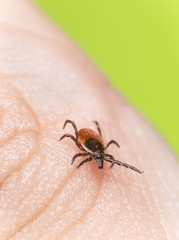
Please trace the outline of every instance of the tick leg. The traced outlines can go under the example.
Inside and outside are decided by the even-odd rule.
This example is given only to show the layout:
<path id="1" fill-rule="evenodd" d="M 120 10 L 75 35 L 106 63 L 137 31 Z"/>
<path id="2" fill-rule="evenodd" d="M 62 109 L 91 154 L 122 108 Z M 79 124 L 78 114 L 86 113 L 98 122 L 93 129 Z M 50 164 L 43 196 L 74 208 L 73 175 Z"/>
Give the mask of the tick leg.
<path id="1" fill-rule="evenodd" d="M 88 153 L 77 153 L 77 154 L 73 156 L 71 164 L 72 165 L 77 157 L 84 156 L 86 156 L 90 154 Z"/>
<path id="2" fill-rule="evenodd" d="M 68 137 L 69 137 L 75 142 L 79 149 L 84 151 L 84 150 L 81 144 L 80 145 L 80 141 L 79 143 L 78 141 L 73 135 L 69 134 L 65 134 L 57 141 L 61 141 L 63 138 Z"/>
<path id="3" fill-rule="evenodd" d="M 102 137 L 102 134 L 101 129 L 98 122 L 96 121 L 93 122 L 96 124 L 99 135 Z"/>
<path id="4" fill-rule="evenodd" d="M 75 131 L 76 139 L 78 139 L 78 132 L 75 122 L 71 120 L 66 120 L 64 124 L 63 129 L 64 129 L 67 123 L 71 123 Z"/>
<path id="5" fill-rule="evenodd" d="M 114 160 L 115 160 L 113 156 L 110 154 L 105 154 L 105 156 L 109 157 Z M 111 169 L 113 167 L 115 163 L 113 162 L 110 167 Z"/>
<path id="6" fill-rule="evenodd" d="M 111 141 L 107 143 L 106 147 L 104 148 L 105 150 L 110 146 L 108 145 L 114 144 L 119 148 L 120 147 L 118 143 L 114 140 L 111 140 Z"/>
<path id="7" fill-rule="evenodd" d="M 144 172 L 142 171 L 141 171 L 133 166 L 125 163 L 123 163 L 117 160 L 108 158 L 104 158 L 105 160 L 112 163 L 113 165 L 114 163 L 120 165 L 120 166 L 124 166 L 125 167 L 133 170 L 141 174 Z"/>
<path id="8" fill-rule="evenodd" d="M 93 160 L 93 157 L 91 155 L 90 157 L 82 161 L 76 168 L 78 168 L 82 166 L 84 164 Z"/>

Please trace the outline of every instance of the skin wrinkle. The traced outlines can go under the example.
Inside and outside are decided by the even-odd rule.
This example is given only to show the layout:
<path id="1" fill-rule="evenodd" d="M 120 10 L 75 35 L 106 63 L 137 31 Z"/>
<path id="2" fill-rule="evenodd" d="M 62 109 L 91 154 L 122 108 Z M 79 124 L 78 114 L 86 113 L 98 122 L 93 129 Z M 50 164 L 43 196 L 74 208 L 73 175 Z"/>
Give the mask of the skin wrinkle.
<path id="1" fill-rule="evenodd" d="M 31 117 L 32 115 L 34 120 L 35 118 L 35 122 L 38 130 L 40 131 L 40 125 L 37 118 L 30 105 L 25 100 L 20 92 L 20 91 L 16 90 L 18 89 L 14 87 L 12 83 L 11 85 L 10 82 L 8 87 L 7 88 L 7 84 L 0 84 L 2 85 L 1 87 L 5 89 L 5 95 L 7 90 L 12 90 L 10 91 L 14 93 L 13 94 L 12 96 L 14 101 L 14 98 L 16 98 L 16 96 L 18 96 L 17 100 L 15 99 L 18 105 L 19 101 L 23 102 L 23 108 L 24 106 L 27 110 L 27 111 L 31 113 Z M 11 135 L 11 136 L 6 137 L 4 142 L 5 142 L 12 139 L 14 135 L 18 133 L 17 126 L 16 127 L 13 131 Z M 9 107 L 8 106 L 7 111 L 5 114 L 7 113 L 8 115 L 9 111 Z M 3 96 L 5 99 L 5 103 L 6 101 L 6 95 L 5 97 Z M 26 127 L 26 131 L 28 130 Z M 4 94 L 4 89 L 3 92 Z M 1 95 L 1 91 L 0 93 Z M 16 105 L 15 107 L 17 107 Z M 12 103 L 12 100 L 11 101 Z M 18 109 L 19 111 L 19 108 Z"/>
<path id="2" fill-rule="evenodd" d="M 0 142 L 0 147 L 2 147 L 6 145 L 6 144 L 10 142 L 14 139 L 19 135 L 30 132 L 36 134 L 34 135 L 38 136 L 38 132 L 36 130 L 28 128 L 27 129 L 18 131 L 18 130 L 19 129 L 15 128 L 12 133 L 13 134 L 4 139 Z M 9 171 L 0 183 L 0 190 L 4 184 L 11 175 L 20 169 L 26 164 L 31 155 L 33 155 L 33 149 L 29 154 L 29 158 L 27 157 L 26 156 L 26 160 L 23 161 L 23 160 L 15 167 L 12 166 L 11 170 Z M 36 118 L 35 114 L 30 106 L 25 100 L 17 89 L 16 89 L 11 83 L 10 88 L 14 93 L 15 91 L 15 95 L 18 95 L 18 100 L 19 100 L 24 103 L 23 104 L 33 116 L 36 120 L 37 126 L 38 124 L 38 129 L 40 129 L 37 117 Z M 9 107 L 7 112 L 4 111 L 4 114 L 9 113 Z M 7 86 L 6 84 L 5 86 Z M 8 88 L 9 90 L 9 87 Z"/>
<path id="3" fill-rule="evenodd" d="M 32 175 L 34 175 L 38 174 L 40 167 L 41 169 L 41 164 L 43 161 L 43 155 L 37 151 L 35 152 L 34 150 L 34 153 L 31 158 L 34 156 L 36 156 L 34 155 L 38 153 L 36 152 L 38 152 L 39 156 L 40 155 L 41 162 L 40 163 L 34 172 L 34 174 Z M 28 193 L 32 192 L 31 191 L 31 189 L 30 189 Z M 23 198 L 21 201 L 22 204 L 23 200 Z M 37 148 L 39 147 L 38 145 Z M 35 218 L 34 217 L 34 219 L 35 219 Z"/>
<path id="4" fill-rule="evenodd" d="M 37 32 L 27 29 L 17 26 L 15 26 L 11 23 L 12 24 L 11 27 L 8 23 L 7 25 L 4 23 L 0 22 L 0 29 L 2 28 L 3 30 L 16 32 L 16 35 L 19 31 L 19 33 L 30 34 L 28 35 L 33 36 L 37 38 L 38 40 L 47 42 L 48 43 L 52 46 L 55 45 L 59 44 L 59 42 L 57 40 L 50 38 L 46 35 L 45 36 L 41 34 L 38 32 Z M 7 48 L 3 49 L 6 50 L 6 49 Z"/>
<path id="5" fill-rule="evenodd" d="M 22 158 L 18 165 L 14 167 L 12 165 L 12 167 L 9 172 L 6 173 L 6 174 L 0 182 L 0 189 L 1 189 L 8 179 L 9 178 L 15 173 L 19 171 L 31 158 L 35 153 L 37 150 L 37 146 L 38 146 L 37 142 L 38 142 L 36 139 L 36 147 L 29 152 L 28 156 L 23 159 Z M 34 130 L 30 131 L 30 128 L 28 131 L 24 131 L 17 134 L 19 135 L 30 132 L 33 132 L 35 136 L 36 134 L 37 136 L 37 132 L 33 131 Z M 10 138 L 9 141 L 10 141 L 18 135 L 15 136 L 14 134 L 13 138 Z M 8 143 L 7 140 L 5 144 L 2 145 L 4 145 Z M 0 147 L 4 147 L 2 146 L 0 146 Z"/>
<path id="6" fill-rule="evenodd" d="M 8 139 L 3 140 L 5 141 L 0 142 L 0 148 L 4 146 L 11 141 L 15 139 L 17 135 L 21 135 L 25 133 L 34 133 L 34 136 L 39 134 L 36 130 L 32 129 L 29 128 L 29 129 L 21 131 L 18 131 L 17 129 L 13 132 L 13 136 L 12 134 Z"/>
<path id="7" fill-rule="evenodd" d="M 97 201 L 100 191 L 102 183 L 102 177 L 100 180 L 100 186 L 99 186 L 96 194 L 89 206 L 89 207 L 85 209 L 84 213 L 82 214 L 74 221 L 67 227 L 61 232 L 58 234 L 56 234 L 56 239 L 62 238 L 66 233 L 67 232 L 71 230 L 78 222 L 78 221 L 83 219 L 88 213 L 93 206 L 94 206 L 96 201 Z M 75 193 L 76 196 L 79 196 L 80 192 L 83 192 L 83 189 L 78 189 L 80 190 Z M 65 201 L 65 203 L 67 206 L 70 201 L 71 203 L 71 199 L 67 199 L 69 200 Z M 61 212 L 60 214 L 62 215 L 62 214 L 66 212 L 66 211 L 65 207 Z M 73 175 L 75 174 L 76 169 L 73 170 Z M 103 175 L 104 174 L 100 175 L 103 176 Z M 72 176 L 72 175 L 70 176 L 71 178 Z M 84 160 L 84 157 L 83 158 Z"/>
<path id="8" fill-rule="evenodd" d="M 15 139 L 15 138 L 17 134 L 17 129 L 15 129 L 12 134 L 12 135 L 5 139 L 1 141 L 3 142 L 0 142 L 0 147 L 3 147 L 4 146 L 14 139 Z"/>
<path id="9" fill-rule="evenodd" d="M 104 173 L 105 179 L 106 177 L 105 184 L 108 184 L 107 182 L 109 181 L 112 186 L 113 187 L 108 188 L 112 191 L 110 192 L 113 192 L 113 188 L 118 189 L 116 181 L 114 181 L 113 176 L 113 171 L 118 170 L 117 166 L 116 165 L 116 170 L 115 169 L 115 168 L 114 166 L 112 170 L 109 169 Z M 117 218 L 118 216 L 119 215 L 115 215 L 115 210 L 112 208 L 110 211 L 114 212 L 113 216 L 114 214 Z M 122 181 L 123 177 L 121 174 L 121 179 L 120 181 L 118 176 L 118 182 L 119 180 L 121 185 L 122 183 Z M 93 238 L 96 239 L 103 239 L 106 233 L 104 231 L 104 236 L 101 238 L 97 237 L 99 238 Z M 106 225 L 112 230 L 110 224 L 111 224 L 109 221 L 109 224 Z M 98 209 L 100 207 L 99 202 L 96 207 Z M 104 201 L 106 201 L 103 193 L 103 197 L 99 197 L 103 199 L 104 197 Z M 105 185 L 102 188 L 104 192 Z M 110 164 L 107 163 L 107 166 L 108 168 Z M 107 203 L 103 203 L 107 205 L 109 203 L 105 202 Z M 94 212 L 94 210 L 95 209 L 90 210 Z M 122 201 L 122 199 L 120 199 L 118 200 Z M 99 209 L 98 211 L 95 211 L 99 213 Z M 107 175 L 110 174 L 110 177 Z M 83 239 L 85 238 L 81 238 L 79 239 Z M 125 172 L 124 168 L 123 171 Z M 73 231 L 72 228 L 71 231 Z M 113 224 L 113 219 L 112 222 Z M 116 202 L 116 199 L 115 200 Z M 101 210 L 102 212 L 102 209 Z M 92 214 L 93 216 L 93 213 Z M 106 231 L 106 228 L 105 229 Z"/>
<path id="10" fill-rule="evenodd" d="M 24 104 L 25 102 L 25 106 L 29 112 L 30 112 L 33 117 L 33 120 L 34 118 L 38 129 L 38 132 L 41 132 L 41 127 L 40 122 L 39 122 L 37 117 L 36 114 L 32 108 L 30 104 L 27 100 L 28 99 L 25 99 L 22 93 L 16 88 L 15 87 L 15 86 L 11 84 L 17 93 L 19 97 L 20 95 L 20 99 Z"/>
<path id="11" fill-rule="evenodd" d="M 63 180 L 60 186 L 57 190 L 55 190 L 52 196 L 43 207 L 39 210 L 29 219 L 23 224 L 15 231 L 14 232 L 13 234 L 9 235 L 7 239 L 9 239 L 13 237 L 18 233 L 24 229 L 22 228 L 24 228 L 31 223 L 37 218 L 49 207 L 51 203 L 54 199 L 60 192 L 68 183 L 69 179 L 74 175 L 76 169 L 73 169 L 68 176 L 64 179 Z M 43 159 L 42 156 L 41 159 Z M 40 168 L 40 165 L 39 166 Z"/>
<path id="12" fill-rule="evenodd" d="M 76 172 L 76 168 L 74 167 L 71 171 L 69 175 L 64 179 L 63 180 L 58 189 L 55 190 L 52 196 L 43 207 L 41 210 L 40 210 L 35 214 L 25 223 L 20 227 L 19 226 L 18 230 L 8 237 L 8 238 L 12 238 L 16 236 L 19 232 L 22 232 L 24 228 L 31 224 L 35 220 L 48 209 L 50 205 L 53 201 L 60 193 L 65 187 L 68 183 L 69 180 L 74 176 Z M 94 205 L 98 198 L 100 191 L 102 183 L 102 178 L 101 178 L 97 193 L 93 200 L 87 209 L 85 209 L 84 213 L 75 220 L 69 227 L 69 228 L 65 228 L 60 234 L 59 237 L 64 235 L 66 230 L 66 232 L 70 231 L 71 226 L 72 227 L 76 225 L 80 219 L 84 218 L 85 216 Z M 65 205 L 66 204 L 72 200 L 70 199 L 67 201 L 65 201 Z M 62 209 L 64 210 L 60 213 L 63 214 L 66 210 L 67 209 Z M 84 191 L 81 188 L 79 192 Z M 100 175 L 103 176 L 104 174 Z M 77 148 L 76 145 L 75 148 Z"/>
<path id="13" fill-rule="evenodd" d="M 35 153 L 37 150 L 38 146 L 36 143 L 36 148 L 30 152 L 28 157 L 25 158 L 25 161 L 21 161 L 15 168 L 12 167 L 8 174 L 5 177 L 3 182 L 1 183 L 0 188 L 1 190 L 2 188 L 2 187 L 12 175 L 13 174 L 20 170 L 23 166 L 27 164 L 27 163 Z M 11 90 L 13 87 L 13 91 L 15 91 L 19 98 L 20 95 L 20 99 L 22 103 L 23 101 L 23 107 L 25 103 L 25 106 L 31 114 L 36 120 L 37 126 L 38 124 L 38 129 L 40 129 L 40 123 L 39 125 L 38 120 L 30 105 L 25 100 L 17 89 L 11 84 Z M 17 135 L 22 134 L 29 132 L 33 132 L 37 137 L 38 139 L 39 132 L 35 131 L 37 130 L 28 129 L 21 131 L 18 132 L 18 131 L 16 128 L 14 132 L 13 130 L 13 134 L 3 142 L 3 146 L 4 145 L 9 142 L 17 136 Z M 10 238 L 10 237 L 11 236 L 7 237 Z"/>
<path id="14" fill-rule="evenodd" d="M 101 182 L 103 186 L 101 188 L 100 195 L 102 195 L 103 196 L 98 196 L 97 202 L 99 199 L 104 199 L 105 203 L 104 201 L 103 204 L 108 205 L 108 201 L 105 199 L 104 194 L 105 185 L 107 183 L 108 184 L 106 181 L 109 181 L 111 185 L 111 183 L 111 176 L 113 181 L 112 173 L 110 169 L 107 169 L 103 175 L 104 176 Z M 98 201 L 93 207 L 88 214 L 88 215 L 90 214 L 94 216 L 96 217 L 94 218 L 98 218 L 99 214 L 99 211 L 104 211 L 102 207 L 101 210 L 99 210 L 100 206 L 100 203 Z M 71 235 L 70 234 L 63 238 L 64 239 L 71 239 L 73 238 L 69 236 L 74 236 L 73 235 L 73 232 L 77 231 L 77 230 L 73 229 L 69 229 L 71 230 Z M 99 238 L 99 234 L 97 238 L 93 236 L 93 239 L 104 239 L 104 237 L 106 233 L 106 231 L 104 231 L 104 234 L 100 237 Z M 107 226 L 105 228 L 105 230 L 111 227 L 110 223 L 111 224 L 110 220 L 108 221 L 108 219 L 108 218 L 104 220 L 108 222 Z M 82 226 L 78 226 L 78 231 L 82 231 L 80 230 L 82 229 L 84 233 L 85 231 L 85 229 L 82 224 Z M 112 183 L 112 187 L 110 187 L 111 192 L 113 189 L 113 187 L 117 189 L 116 185 L 113 185 Z M 83 232 L 83 234 L 80 239 L 85 239 L 85 235 Z M 113 215 L 115 214 L 114 210 L 112 209 L 109 210 L 113 212 L 114 212 Z M 102 226 L 104 223 L 102 218 L 100 225 L 102 222 Z M 107 167 L 109 167 L 111 165 L 107 163 Z M 85 218 L 84 221 L 80 221 L 83 222 L 87 221 L 86 220 Z M 105 181 L 104 181 L 104 177 L 107 179 Z M 88 222 L 90 226 L 90 222 L 88 220 Z M 90 229 L 90 231 L 93 231 L 93 229 Z M 110 174 L 110 177 L 107 175 Z M 105 212 L 105 208 L 104 206 L 104 210 Z M 116 184 L 115 181 L 114 183 Z M 106 225 L 106 223 L 104 224 Z M 113 220 L 112 221 L 113 223 Z"/>
<path id="15" fill-rule="evenodd" d="M 75 227 L 75 225 L 77 225 L 80 219 L 81 220 L 85 218 L 85 217 L 89 212 L 95 205 L 95 203 L 96 203 L 101 190 L 102 185 L 104 176 L 104 171 L 103 174 L 101 174 L 100 184 L 98 188 L 98 190 L 95 197 L 94 197 L 92 202 L 91 200 L 91 203 L 88 208 L 86 208 L 84 212 L 81 216 L 68 226 L 68 228 L 66 228 L 59 234 L 57 234 L 57 238 L 55 239 L 57 239 L 61 238 Z"/>
<path id="16" fill-rule="evenodd" d="M 14 237 L 20 232 L 27 226 L 29 225 L 35 220 L 47 209 L 56 197 L 58 195 L 59 195 L 63 188 L 65 188 L 65 187 L 68 183 L 69 179 L 74 175 L 76 169 L 73 169 L 68 176 L 64 179 L 63 180 L 58 189 L 55 189 L 54 193 L 53 193 L 51 198 L 49 198 L 49 199 L 44 206 L 40 209 L 33 215 L 23 224 L 19 227 L 18 228 L 15 232 L 7 237 L 10 238 Z"/>
<path id="17" fill-rule="evenodd" d="M 17 229 L 7 237 L 7 239 L 11 239 L 13 237 L 18 233 L 24 229 L 22 228 L 24 228 L 36 219 L 44 210 L 51 202 L 51 200 L 54 200 L 52 199 L 54 198 L 50 199 L 49 200 L 46 205 L 45 205 L 34 214 L 24 223 L 23 223 L 19 226 L 17 226 Z M 23 200 L 24 199 L 20 200 L 23 201 Z M 39 166 L 40 168 L 40 165 Z"/>

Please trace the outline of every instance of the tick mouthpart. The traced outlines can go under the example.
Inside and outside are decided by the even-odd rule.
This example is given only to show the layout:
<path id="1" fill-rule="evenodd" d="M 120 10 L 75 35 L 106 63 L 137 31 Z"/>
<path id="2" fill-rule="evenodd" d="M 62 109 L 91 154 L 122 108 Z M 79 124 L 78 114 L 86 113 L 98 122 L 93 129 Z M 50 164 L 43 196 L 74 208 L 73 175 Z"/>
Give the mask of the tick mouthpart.
<path id="1" fill-rule="evenodd" d="M 97 165 L 99 169 L 103 169 L 103 159 L 101 158 L 95 158 L 96 160 Z"/>
<path id="2" fill-rule="evenodd" d="M 99 153 L 94 153 L 95 158 L 98 159 L 103 159 L 103 154 Z"/>

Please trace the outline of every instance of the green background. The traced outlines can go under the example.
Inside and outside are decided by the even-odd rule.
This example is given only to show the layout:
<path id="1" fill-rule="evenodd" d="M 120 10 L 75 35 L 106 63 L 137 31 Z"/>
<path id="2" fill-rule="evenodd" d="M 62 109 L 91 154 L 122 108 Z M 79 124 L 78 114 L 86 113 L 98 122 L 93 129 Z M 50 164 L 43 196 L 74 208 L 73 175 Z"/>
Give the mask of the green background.
<path id="1" fill-rule="evenodd" d="M 179 52 L 179 0 L 33 0 L 77 43 L 108 77 L 113 85 L 123 93 L 133 105 L 137 107 L 156 127 L 168 141 L 178 155 L 179 153 Z"/>

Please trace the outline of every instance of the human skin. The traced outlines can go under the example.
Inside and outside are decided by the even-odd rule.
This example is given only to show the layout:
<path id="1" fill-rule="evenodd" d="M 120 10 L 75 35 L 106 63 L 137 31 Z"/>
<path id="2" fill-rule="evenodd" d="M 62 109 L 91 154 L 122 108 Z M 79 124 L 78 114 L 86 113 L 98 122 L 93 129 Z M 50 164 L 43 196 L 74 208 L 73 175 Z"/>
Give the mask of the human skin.
<path id="1" fill-rule="evenodd" d="M 0 132 L 0 239 L 24 240 L 89 239 L 154 240 L 179 239 L 179 166 L 176 158 L 165 142 L 156 132 L 126 101 L 122 96 L 110 87 L 106 79 L 86 57 L 69 40 L 62 32 L 57 29 L 41 15 L 30 2 L 23 0 L 0 0 Z M 142 175 L 126 168 L 115 165 L 112 169 L 109 169 L 110 163 L 104 162 L 104 170 L 98 169 L 94 160 L 78 169 L 75 168 L 83 158 L 76 159 L 74 165 L 70 165 L 73 155 L 80 151 L 71 139 L 65 139 L 61 142 L 57 141 L 64 133 L 74 134 L 73 128 L 69 125 L 63 130 L 63 124 L 66 119 L 71 119 L 76 122 L 78 129 L 85 127 L 96 130 L 93 120 L 100 121 L 104 142 L 114 139 L 119 142 L 121 149 L 111 145 L 107 151 L 119 160 L 130 164 L 144 171 Z"/>

